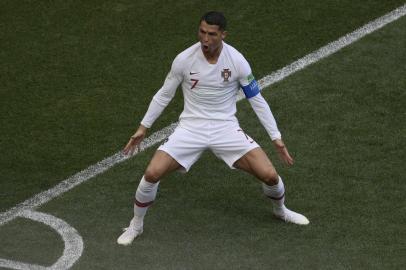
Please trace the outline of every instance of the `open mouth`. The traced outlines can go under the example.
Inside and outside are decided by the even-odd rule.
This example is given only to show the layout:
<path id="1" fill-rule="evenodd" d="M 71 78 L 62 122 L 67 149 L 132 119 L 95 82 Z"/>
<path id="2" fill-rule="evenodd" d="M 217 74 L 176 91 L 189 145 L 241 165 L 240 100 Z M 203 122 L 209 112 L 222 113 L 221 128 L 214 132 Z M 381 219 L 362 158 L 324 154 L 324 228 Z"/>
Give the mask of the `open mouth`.
<path id="1" fill-rule="evenodd" d="M 206 52 L 209 48 L 209 46 L 207 45 L 203 45 L 203 48 Z"/>

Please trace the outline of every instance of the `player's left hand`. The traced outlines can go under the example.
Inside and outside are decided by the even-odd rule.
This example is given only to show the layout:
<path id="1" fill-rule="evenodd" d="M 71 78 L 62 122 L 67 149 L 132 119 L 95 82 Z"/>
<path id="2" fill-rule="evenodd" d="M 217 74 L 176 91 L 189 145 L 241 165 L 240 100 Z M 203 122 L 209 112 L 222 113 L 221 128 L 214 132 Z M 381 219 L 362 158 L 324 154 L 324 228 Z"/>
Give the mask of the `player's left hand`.
<path id="1" fill-rule="evenodd" d="M 294 161 L 292 157 L 290 155 L 286 146 L 282 140 L 280 139 L 274 139 L 273 142 L 279 156 L 279 157 L 285 164 L 289 165 L 293 165 Z"/>

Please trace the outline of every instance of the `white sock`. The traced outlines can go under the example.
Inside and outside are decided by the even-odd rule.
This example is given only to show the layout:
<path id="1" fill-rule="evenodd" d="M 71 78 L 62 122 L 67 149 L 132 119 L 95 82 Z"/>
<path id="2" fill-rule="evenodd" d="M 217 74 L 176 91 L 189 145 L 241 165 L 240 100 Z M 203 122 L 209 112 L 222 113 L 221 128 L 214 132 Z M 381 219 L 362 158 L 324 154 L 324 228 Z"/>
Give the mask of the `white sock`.
<path id="1" fill-rule="evenodd" d="M 139 184 L 135 195 L 134 212 L 134 216 L 137 217 L 137 220 L 142 223 L 144 217 L 149 207 L 154 201 L 155 200 L 158 188 L 159 183 L 160 182 L 154 183 L 147 182 L 143 176 Z"/>
<path id="2" fill-rule="evenodd" d="M 280 176 L 278 176 L 279 180 L 277 184 L 275 185 L 270 186 L 265 184 L 264 182 L 262 185 L 264 194 L 271 199 L 272 204 L 274 208 L 275 211 L 281 210 L 284 208 L 285 194 L 285 190 L 283 182 Z"/>

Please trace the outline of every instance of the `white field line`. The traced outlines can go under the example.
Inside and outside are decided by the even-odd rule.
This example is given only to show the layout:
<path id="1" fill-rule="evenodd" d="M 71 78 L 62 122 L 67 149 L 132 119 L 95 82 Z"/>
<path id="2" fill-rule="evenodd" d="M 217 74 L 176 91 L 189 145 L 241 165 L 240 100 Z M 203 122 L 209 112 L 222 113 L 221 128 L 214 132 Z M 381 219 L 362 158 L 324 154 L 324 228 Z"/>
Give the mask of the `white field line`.
<path id="1" fill-rule="evenodd" d="M 0 258 L 0 267 L 6 267 L 12 269 L 33 269 L 56 270 L 67 269 L 71 268 L 76 261 L 81 257 L 83 250 L 84 246 L 82 237 L 77 233 L 77 231 L 64 221 L 51 215 L 35 211 L 30 210 L 20 211 L 19 217 L 27 218 L 44 224 L 49 226 L 55 230 L 61 237 L 64 242 L 64 250 L 62 256 L 52 265 L 48 267 L 33 264 L 29 264 L 12 260 L 8 260 Z"/>
<path id="2" fill-rule="evenodd" d="M 400 18 L 406 14 L 406 3 L 404 5 L 369 23 L 313 52 L 285 67 L 259 80 L 259 84 L 262 89 L 280 81 L 298 71 L 326 57 L 351 44 L 365 36 Z M 27 209 L 34 209 L 97 175 L 122 162 L 129 158 L 119 152 L 107 158 L 68 178 L 49 190 L 42 192 L 6 211 L 0 214 L 0 226 L 5 223 L 13 219 Z M 174 123 L 169 126 L 153 134 L 142 142 L 140 151 L 135 153 L 135 155 L 156 144 L 168 137 L 177 125 L 177 123 Z M 240 94 L 238 100 L 242 99 Z"/>
<path id="3" fill-rule="evenodd" d="M 77 186 L 93 177 L 102 173 L 114 166 L 130 158 L 131 157 L 123 155 L 121 151 L 96 163 L 68 178 L 49 190 L 44 191 L 30 198 L 5 212 L 0 214 L 0 226 L 13 219 L 25 210 L 34 209 Z M 168 137 L 168 134 L 171 134 L 177 125 L 177 123 L 174 123 L 153 134 L 147 138 L 141 143 L 139 151 L 134 153 L 134 156 L 148 148 L 158 143 Z"/>
<path id="4" fill-rule="evenodd" d="M 17 262 L 12 260 L 4 259 L 0 258 L 0 267 L 8 268 L 9 269 L 28 270 L 47 270 L 47 268 L 43 266 L 33 264 L 29 264 L 21 262 Z"/>

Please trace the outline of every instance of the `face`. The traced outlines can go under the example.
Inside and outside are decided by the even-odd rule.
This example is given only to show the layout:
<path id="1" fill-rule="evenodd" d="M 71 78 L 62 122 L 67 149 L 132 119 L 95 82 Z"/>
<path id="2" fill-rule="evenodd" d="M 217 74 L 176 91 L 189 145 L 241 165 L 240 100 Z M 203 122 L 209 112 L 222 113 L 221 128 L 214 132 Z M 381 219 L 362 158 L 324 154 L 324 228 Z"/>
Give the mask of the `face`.
<path id="1" fill-rule="evenodd" d="M 216 52 L 222 45 L 222 41 L 225 37 L 227 32 L 219 30 L 219 26 L 215 25 L 210 25 L 203 21 L 200 23 L 198 37 L 201 44 L 201 47 L 204 53 L 208 53 L 211 54 Z"/>

